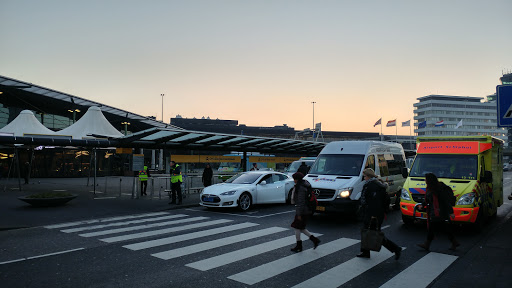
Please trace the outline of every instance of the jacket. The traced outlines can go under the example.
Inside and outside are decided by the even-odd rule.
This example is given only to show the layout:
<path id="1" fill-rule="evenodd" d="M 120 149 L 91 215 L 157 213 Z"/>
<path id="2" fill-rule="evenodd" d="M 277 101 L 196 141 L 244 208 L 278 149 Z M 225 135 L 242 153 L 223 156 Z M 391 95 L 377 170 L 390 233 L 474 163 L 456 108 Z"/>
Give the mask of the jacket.
<path id="1" fill-rule="evenodd" d="M 423 201 L 422 205 L 428 207 L 428 214 L 431 221 L 437 221 L 450 220 L 450 214 L 453 214 L 454 212 L 446 193 L 444 193 L 444 189 L 446 185 L 440 181 L 437 187 L 427 189 L 424 201 Z M 435 196 L 437 196 L 437 204 L 434 200 Z M 437 217 L 436 214 L 436 209 L 437 211 Z"/>
<path id="2" fill-rule="evenodd" d="M 377 178 L 372 178 L 365 183 L 362 190 L 361 201 L 362 208 L 364 209 L 364 216 L 363 221 L 365 226 L 370 225 L 370 221 L 372 217 L 376 217 L 378 220 L 378 229 L 384 220 L 384 216 L 388 209 L 390 204 L 389 200 L 389 196 L 386 190 L 389 184 L 380 182 Z"/>
<path id="3" fill-rule="evenodd" d="M 308 208 L 306 204 L 306 198 L 308 190 L 309 189 L 311 189 L 311 185 L 308 181 L 304 180 L 300 180 L 294 187 L 294 190 L 292 194 L 293 196 L 292 201 L 295 205 L 296 213 L 298 215 L 305 215 L 313 213 Z"/>

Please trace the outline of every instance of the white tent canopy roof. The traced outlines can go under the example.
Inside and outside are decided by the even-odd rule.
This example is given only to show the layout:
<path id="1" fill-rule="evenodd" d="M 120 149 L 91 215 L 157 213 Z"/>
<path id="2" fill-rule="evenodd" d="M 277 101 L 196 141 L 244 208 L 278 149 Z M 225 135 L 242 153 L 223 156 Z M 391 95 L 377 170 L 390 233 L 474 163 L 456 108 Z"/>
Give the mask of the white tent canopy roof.
<path id="1" fill-rule="evenodd" d="M 55 133 L 58 135 L 72 136 L 73 139 L 91 139 L 96 138 L 100 136 L 86 136 L 92 134 L 96 135 L 100 135 L 103 137 L 120 137 L 124 136 L 122 133 L 115 129 L 105 117 L 98 106 L 91 106 L 88 110 L 77 122 L 70 126 Z"/>
<path id="2" fill-rule="evenodd" d="M 28 110 L 22 110 L 16 118 L 7 125 L 0 129 L 0 133 L 8 134 L 12 134 L 14 136 L 36 135 L 55 135 L 55 132 L 49 129 L 39 122 L 34 115 L 32 111 Z"/>

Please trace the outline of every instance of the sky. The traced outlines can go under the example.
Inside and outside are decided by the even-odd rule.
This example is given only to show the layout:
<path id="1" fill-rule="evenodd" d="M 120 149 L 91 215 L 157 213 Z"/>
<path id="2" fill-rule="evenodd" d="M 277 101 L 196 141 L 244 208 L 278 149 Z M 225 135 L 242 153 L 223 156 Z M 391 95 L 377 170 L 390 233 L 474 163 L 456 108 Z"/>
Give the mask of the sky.
<path id="1" fill-rule="evenodd" d="M 410 135 L 411 127 L 401 127 L 401 122 L 413 119 L 413 104 L 418 102 L 417 98 L 432 94 L 483 97 L 493 94 L 503 72 L 512 72 L 511 0 L 436 0 L 426 1 L 404 0 L 301 1 L 281 0 L 198 0 L 176 1 L 90 0 L 86 1 L 60 0 L 0 0 L 0 75 L 31 83 L 143 115 L 162 119 L 169 124 L 170 117 L 229 119 L 250 126 L 273 126 L 286 124 L 298 130 L 313 128 L 313 123 L 322 123 L 322 131 L 369 132 Z M 398 127 L 386 127 L 387 121 L 397 119 Z M 381 117 L 383 126 L 373 126 Z"/>

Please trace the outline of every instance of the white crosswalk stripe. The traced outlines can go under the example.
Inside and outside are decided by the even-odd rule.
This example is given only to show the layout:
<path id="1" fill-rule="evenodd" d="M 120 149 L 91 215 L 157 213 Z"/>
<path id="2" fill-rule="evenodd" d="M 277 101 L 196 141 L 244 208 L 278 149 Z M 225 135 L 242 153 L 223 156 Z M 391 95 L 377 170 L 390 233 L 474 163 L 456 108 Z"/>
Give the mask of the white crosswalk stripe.
<path id="1" fill-rule="evenodd" d="M 185 223 L 204 220 L 208 219 L 208 217 L 194 217 L 190 218 L 182 219 L 178 220 L 156 223 L 143 225 L 133 226 L 122 228 L 101 231 L 79 234 L 79 236 L 86 237 L 93 237 L 119 233 L 139 230 L 157 227 L 166 226 Z"/>
<path id="2" fill-rule="evenodd" d="M 234 220 L 218 219 L 220 220 L 215 220 L 181 226 L 157 230 L 132 234 L 118 236 L 101 239 L 100 240 L 104 242 L 110 243 L 123 241 L 154 236 L 171 233 L 181 231 L 199 228 L 214 225 L 228 223 Z"/>
<path id="3" fill-rule="evenodd" d="M 97 223 L 109 222 L 114 221 L 118 221 L 122 220 L 140 218 L 144 217 L 148 217 L 162 215 L 169 215 L 169 213 L 167 212 L 157 212 L 153 213 L 149 213 L 133 215 L 125 216 L 113 217 L 109 218 L 99 219 L 83 221 L 79 221 L 59 224 L 53 225 L 44 226 L 45 228 L 50 229 L 57 229 L 67 227 Z"/>
<path id="4" fill-rule="evenodd" d="M 255 256 L 274 250 L 285 247 L 290 246 L 290 243 L 294 243 L 296 239 L 295 235 L 282 238 L 252 246 L 235 251 L 230 252 L 223 254 L 199 261 L 192 263 L 187 264 L 186 266 L 197 269 L 197 270 L 206 271 L 232 263 Z M 318 237 L 323 234 L 313 234 Z"/>
<path id="5" fill-rule="evenodd" d="M 138 224 L 148 222 L 153 222 L 162 220 L 166 220 L 184 217 L 188 215 L 182 214 L 178 214 L 176 215 L 171 215 L 154 218 L 150 218 L 120 222 L 98 225 L 83 227 L 61 230 L 61 232 L 68 233 L 72 233 L 84 231 L 89 230 L 94 230 L 106 228 L 111 227 L 124 226 L 132 224 Z"/>
<path id="6" fill-rule="evenodd" d="M 459 257 L 456 256 L 443 254 L 439 253 L 431 252 L 423 257 L 381 286 L 386 288 L 399 287 L 407 287 L 412 283 L 414 283 L 414 287 L 426 287 L 433 281 L 447 268 Z"/>
<path id="7" fill-rule="evenodd" d="M 233 236 L 215 240 L 210 241 L 198 244 L 185 247 L 181 247 L 177 249 L 152 254 L 152 256 L 165 260 L 167 260 L 195 253 L 217 248 L 228 245 L 252 239 L 259 237 L 268 235 L 289 230 L 284 228 L 274 227 L 264 229 L 250 232 Z"/>
<path id="8" fill-rule="evenodd" d="M 245 271 L 240 273 L 229 276 L 228 278 L 248 285 L 252 285 L 280 274 L 303 265 L 338 251 L 360 242 L 357 240 L 345 238 L 342 238 L 337 240 L 326 243 L 321 246 L 322 249 L 319 248 L 315 250 L 311 249 L 282 258 L 274 261 Z"/>
<path id="9" fill-rule="evenodd" d="M 201 231 L 164 238 L 163 238 L 122 246 L 131 250 L 138 250 L 150 248 L 180 242 L 199 238 L 218 234 L 237 230 L 251 227 L 259 225 L 255 223 L 245 222 L 246 223 L 235 224 L 218 228 Z"/>

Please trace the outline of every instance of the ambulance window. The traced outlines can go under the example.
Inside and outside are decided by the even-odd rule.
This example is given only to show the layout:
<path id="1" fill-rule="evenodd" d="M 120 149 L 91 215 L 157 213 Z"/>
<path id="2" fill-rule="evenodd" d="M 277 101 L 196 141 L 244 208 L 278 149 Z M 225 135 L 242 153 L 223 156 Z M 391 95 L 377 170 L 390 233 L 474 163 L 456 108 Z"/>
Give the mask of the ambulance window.
<path id="1" fill-rule="evenodd" d="M 381 177 L 385 177 L 390 175 L 389 172 L 388 164 L 383 154 L 379 154 L 378 157 L 378 162 L 379 166 L 380 174 Z"/>
<path id="2" fill-rule="evenodd" d="M 370 168 L 374 170 L 375 172 L 375 159 L 374 155 L 369 155 L 367 158 L 367 160 L 365 165 L 365 169 L 368 168 Z"/>

